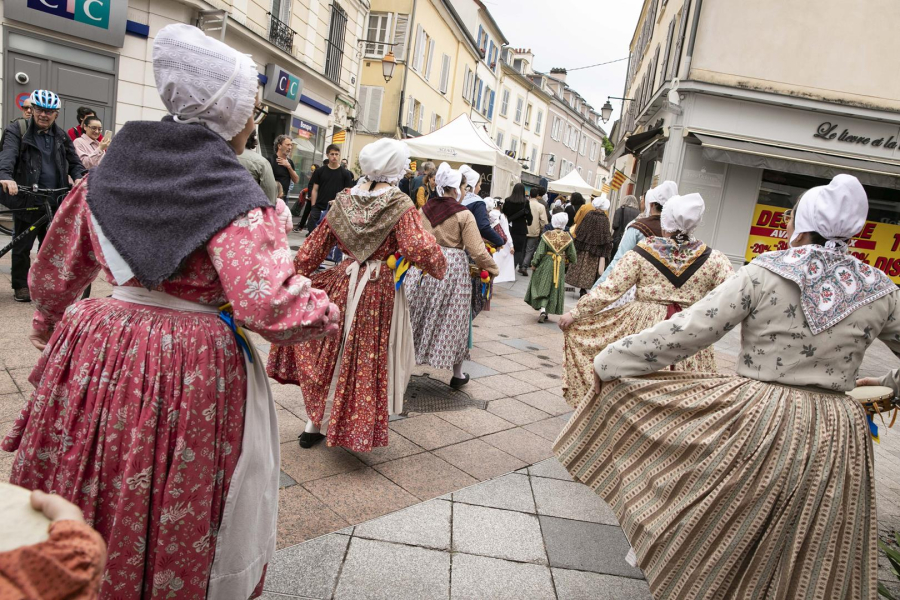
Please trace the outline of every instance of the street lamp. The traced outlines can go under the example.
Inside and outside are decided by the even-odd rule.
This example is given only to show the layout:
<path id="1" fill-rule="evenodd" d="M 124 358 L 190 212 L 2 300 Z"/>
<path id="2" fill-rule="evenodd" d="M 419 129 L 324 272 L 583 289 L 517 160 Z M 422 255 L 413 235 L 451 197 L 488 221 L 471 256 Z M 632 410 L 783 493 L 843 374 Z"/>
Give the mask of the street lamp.
<path id="1" fill-rule="evenodd" d="M 611 99 L 615 99 L 624 101 L 633 101 L 634 99 L 625 98 L 621 97 L 611 97 L 611 95 L 601 109 L 601 118 L 603 123 L 607 123 L 613 111 L 613 108 L 610 102 Z"/>
<path id="2" fill-rule="evenodd" d="M 396 59 L 391 49 L 383 58 L 382 61 L 383 76 L 386 83 L 390 81 L 393 75 L 394 70 L 396 65 Z"/>

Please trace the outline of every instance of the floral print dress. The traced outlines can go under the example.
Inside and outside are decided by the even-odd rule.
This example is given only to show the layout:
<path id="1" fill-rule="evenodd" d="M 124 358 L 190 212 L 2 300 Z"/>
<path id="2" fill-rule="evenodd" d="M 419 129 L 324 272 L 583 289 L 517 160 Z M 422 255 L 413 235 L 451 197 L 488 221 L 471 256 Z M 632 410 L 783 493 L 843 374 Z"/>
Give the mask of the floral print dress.
<path id="1" fill-rule="evenodd" d="M 610 344 L 666 319 L 673 304 L 685 309 L 695 303 L 733 274 L 731 263 L 721 252 L 710 250 L 708 258 L 692 274 L 688 270 L 708 247 L 696 240 L 687 244 L 679 244 L 668 238 L 653 237 L 638 244 L 647 254 L 630 251 L 624 255 L 606 280 L 581 298 L 571 314 L 576 321 L 564 331 L 564 395 L 569 405 L 576 407 L 593 386 L 593 358 Z M 717 371 L 713 349 L 706 349 L 686 358 L 673 368 L 678 370 L 713 372 Z M 636 300 L 614 310 L 603 311 L 629 290 L 636 285 Z M 678 280 L 673 284 L 674 273 Z"/>
<path id="2" fill-rule="evenodd" d="M 10 481 L 23 487 L 57 493 L 81 508 L 87 521 L 107 542 L 109 552 L 100 598 L 204 598 L 216 547 L 216 536 L 231 478 L 241 452 L 246 389 L 245 361 L 230 329 L 214 314 L 191 313 L 133 304 L 110 298 L 74 302 L 100 271 L 115 284 L 93 227 L 84 184 L 69 194 L 57 213 L 30 273 L 30 292 L 36 304 L 34 328 L 54 333 L 30 377 L 35 390 L 1 447 L 16 452 Z M 179 298 L 217 307 L 231 302 L 236 320 L 271 341 L 295 342 L 322 335 L 338 314 L 325 293 L 311 288 L 309 279 L 294 273 L 285 236 L 273 208 L 254 209 L 214 235 L 206 244 L 188 257 L 176 274 L 156 289 Z M 134 278 L 125 286 L 141 287 Z"/>

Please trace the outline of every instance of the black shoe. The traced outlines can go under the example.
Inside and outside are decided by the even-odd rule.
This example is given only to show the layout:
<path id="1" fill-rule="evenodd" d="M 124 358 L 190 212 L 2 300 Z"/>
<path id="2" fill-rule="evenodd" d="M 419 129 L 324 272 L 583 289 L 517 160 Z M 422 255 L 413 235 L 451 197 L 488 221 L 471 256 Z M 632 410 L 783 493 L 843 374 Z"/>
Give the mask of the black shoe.
<path id="1" fill-rule="evenodd" d="M 542 311 L 541 311 L 539 316 L 538 323 L 542 323 L 546 322 L 548 316 L 546 312 Z"/>
<path id="2" fill-rule="evenodd" d="M 14 291 L 14 300 L 17 302 L 26 303 L 30 303 L 31 301 L 29 290 L 28 288 L 20 288 L 15 290 Z"/>
<path id="3" fill-rule="evenodd" d="M 470 375 L 466 373 L 464 378 L 451 377 L 450 383 L 450 387 L 454 389 L 458 389 L 462 387 L 467 384 L 470 380 Z"/>
<path id="4" fill-rule="evenodd" d="M 300 447 L 306 449 L 310 448 L 322 441 L 326 436 L 320 433 L 316 433 L 304 432 L 298 438 Z"/>

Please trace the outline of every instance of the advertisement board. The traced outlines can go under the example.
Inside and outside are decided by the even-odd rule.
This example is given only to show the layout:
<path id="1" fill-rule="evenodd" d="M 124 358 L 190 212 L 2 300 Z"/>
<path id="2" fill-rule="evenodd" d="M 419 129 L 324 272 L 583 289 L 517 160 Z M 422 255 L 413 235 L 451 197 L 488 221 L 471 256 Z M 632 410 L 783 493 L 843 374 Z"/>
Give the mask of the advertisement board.
<path id="1" fill-rule="evenodd" d="M 886 273 L 895 283 L 900 284 L 900 225 L 867 221 L 861 232 L 850 241 L 850 252 L 864 262 Z M 748 262 L 763 252 L 787 249 L 788 240 L 784 215 L 786 209 L 764 204 L 757 204 L 754 212 L 745 258 Z"/>
<path id="2" fill-rule="evenodd" d="M 116 47 L 123 47 L 127 20 L 128 0 L 5 0 L 3 9 L 5 17 L 44 28 Z"/>

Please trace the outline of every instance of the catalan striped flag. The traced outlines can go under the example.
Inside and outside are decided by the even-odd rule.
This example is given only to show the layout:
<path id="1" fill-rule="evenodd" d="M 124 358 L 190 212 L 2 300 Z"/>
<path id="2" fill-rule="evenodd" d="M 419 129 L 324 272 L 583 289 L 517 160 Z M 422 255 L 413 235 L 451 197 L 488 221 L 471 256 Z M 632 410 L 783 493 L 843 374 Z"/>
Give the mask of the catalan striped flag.
<path id="1" fill-rule="evenodd" d="M 342 130 L 334 134 L 332 139 L 332 143 L 337 144 L 342 144 L 346 142 L 346 130 Z"/>
<path id="2" fill-rule="evenodd" d="M 601 188 L 601 193 L 609 195 L 611 189 L 610 184 L 606 183 L 604 183 Z"/>
<path id="3" fill-rule="evenodd" d="M 611 182 L 611 190 L 619 190 L 625 182 L 627 178 L 625 174 L 617 168 Z"/>

